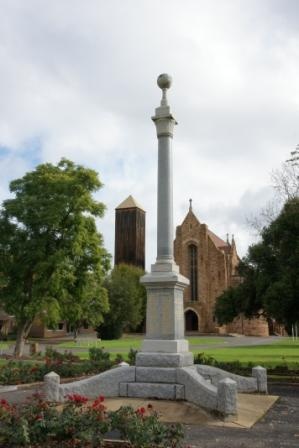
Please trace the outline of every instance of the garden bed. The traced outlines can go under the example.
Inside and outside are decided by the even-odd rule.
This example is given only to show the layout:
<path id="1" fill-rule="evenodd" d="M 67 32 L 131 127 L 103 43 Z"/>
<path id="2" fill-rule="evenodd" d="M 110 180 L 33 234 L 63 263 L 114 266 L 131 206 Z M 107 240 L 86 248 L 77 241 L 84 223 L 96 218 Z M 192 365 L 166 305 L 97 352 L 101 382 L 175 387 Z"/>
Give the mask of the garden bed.
<path id="1" fill-rule="evenodd" d="M 89 443 L 82 446 L 82 442 L 78 441 L 78 445 L 75 445 L 73 441 L 63 442 L 59 442 L 59 448 L 76 448 L 76 446 L 82 448 L 134 448 L 128 441 L 105 439 L 97 446 L 93 445 Z M 57 441 L 48 442 L 46 448 L 57 448 Z M 45 444 L 34 444 L 29 447 L 32 448 L 45 448 Z M 8 448 L 6 444 L 4 445 L 0 444 L 0 448 Z M 19 445 L 12 446 L 11 444 L 10 448 L 20 448 Z"/>
<path id="2" fill-rule="evenodd" d="M 18 406 L 9 404 L 5 399 L 0 400 L 0 447 L 11 448 L 23 447 L 38 448 L 47 447 L 76 448 L 120 447 L 127 448 L 165 448 L 169 445 L 173 448 L 182 448 L 182 441 L 184 436 L 182 426 L 178 424 L 165 424 L 160 421 L 158 415 L 151 404 L 134 410 L 131 406 L 123 406 L 115 411 L 108 411 L 104 402 L 104 397 L 100 396 L 91 402 L 87 397 L 77 394 L 66 395 L 66 401 L 62 404 L 46 402 L 41 394 L 33 394 L 26 402 Z M 110 434 L 115 434 L 122 440 L 106 440 Z"/>

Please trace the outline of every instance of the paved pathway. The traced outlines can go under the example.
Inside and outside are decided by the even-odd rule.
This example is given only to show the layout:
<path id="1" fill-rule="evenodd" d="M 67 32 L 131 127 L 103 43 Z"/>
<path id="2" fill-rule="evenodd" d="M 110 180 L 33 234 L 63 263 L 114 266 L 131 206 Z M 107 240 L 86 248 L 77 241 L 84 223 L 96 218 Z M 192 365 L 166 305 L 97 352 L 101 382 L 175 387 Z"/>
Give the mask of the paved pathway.
<path id="1" fill-rule="evenodd" d="M 269 384 L 269 392 L 274 395 L 280 395 L 280 398 L 264 417 L 250 429 L 220 428 L 200 426 L 186 426 L 186 442 L 193 448 L 270 448 L 299 448 L 299 384 L 295 385 L 282 385 Z"/>

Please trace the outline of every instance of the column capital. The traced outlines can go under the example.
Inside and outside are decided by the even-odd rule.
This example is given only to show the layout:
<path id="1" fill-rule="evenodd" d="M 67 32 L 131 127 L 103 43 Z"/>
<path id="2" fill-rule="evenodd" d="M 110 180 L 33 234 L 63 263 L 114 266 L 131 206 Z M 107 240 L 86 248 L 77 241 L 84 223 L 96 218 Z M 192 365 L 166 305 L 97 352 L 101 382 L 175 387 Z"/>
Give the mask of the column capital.
<path id="1" fill-rule="evenodd" d="M 177 123 L 170 110 L 170 107 L 168 103 L 167 92 L 170 87 L 172 83 L 172 79 L 170 75 L 164 73 L 158 76 L 157 83 L 162 91 L 162 96 L 160 106 L 155 109 L 155 114 L 152 118 L 156 126 L 157 134 L 158 138 L 164 136 L 173 138 L 173 128 Z"/>
<path id="2" fill-rule="evenodd" d="M 156 109 L 156 115 L 152 117 L 152 119 L 155 124 L 158 138 L 161 137 L 165 136 L 173 138 L 173 131 L 174 127 L 177 123 L 173 116 L 169 113 L 168 115 L 158 115 L 157 112 L 159 109 L 163 109 L 160 107 Z M 169 109 L 169 107 L 166 108 Z"/>

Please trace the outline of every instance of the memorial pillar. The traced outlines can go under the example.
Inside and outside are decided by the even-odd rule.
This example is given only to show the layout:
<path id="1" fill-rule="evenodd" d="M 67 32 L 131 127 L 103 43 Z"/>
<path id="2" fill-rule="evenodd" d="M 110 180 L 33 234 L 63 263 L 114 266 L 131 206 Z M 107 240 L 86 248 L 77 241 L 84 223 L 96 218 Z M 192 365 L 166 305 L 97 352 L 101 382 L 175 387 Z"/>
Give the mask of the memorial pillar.
<path id="1" fill-rule="evenodd" d="M 172 149 L 173 129 L 176 122 L 171 113 L 167 98 L 167 91 L 171 85 L 171 77 L 165 73 L 158 77 L 157 84 L 162 90 L 162 99 L 159 107 L 155 109 L 155 114 L 152 118 L 156 127 L 158 142 L 158 169 L 157 226 L 157 257 L 156 262 L 151 268 L 151 272 L 142 277 L 141 282 L 146 287 L 147 295 L 146 335 L 142 348 L 142 352 L 137 355 L 137 365 L 159 365 L 162 353 L 169 365 L 189 365 L 193 363 L 193 357 L 189 350 L 188 341 L 184 339 L 184 315 L 183 292 L 185 287 L 189 284 L 189 280 L 179 273 L 179 267 L 175 264 L 173 256 L 173 172 Z M 179 356 L 165 357 L 166 353 Z"/>

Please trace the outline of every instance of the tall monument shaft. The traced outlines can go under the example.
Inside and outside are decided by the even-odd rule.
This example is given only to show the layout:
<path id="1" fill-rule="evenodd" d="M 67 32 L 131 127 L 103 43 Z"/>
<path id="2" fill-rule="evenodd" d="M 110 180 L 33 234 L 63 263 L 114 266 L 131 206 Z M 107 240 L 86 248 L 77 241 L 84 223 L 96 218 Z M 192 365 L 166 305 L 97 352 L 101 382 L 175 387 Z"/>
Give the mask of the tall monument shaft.
<path id="1" fill-rule="evenodd" d="M 159 76 L 157 82 L 163 93 L 160 106 L 155 109 L 155 114 L 152 118 L 156 127 L 158 142 L 158 186 L 157 209 L 157 261 L 152 266 L 151 272 L 142 277 L 141 281 L 147 289 L 146 337 L 143 343 L 142 351 L 138 356 L 138 362 L 156 362 L 157 358 L 153 353 L 162 353 L 166 356 L 171 355 L 167 362 L 172 363 L 174 354 L 179 355 L 180 366 L 192 363 L 192 356 L 188 351 L 188 341 L 184 339 L 184 323 L 183 290 L 190 282 L 179 273 L 179 267 L 175 264 L 173 256 L 173 172 L 172 149 L 173 129 L 176 122 L 170 111 L 167 99 L 167 91 L 172 83 L 169 75 L 164 74 Z"/>
<path id="2" fill-rule="evenodd" d="M 166 88 L 164 88 L 161 104 L 156 110 L 155 116 L 152 118 L 156 126 L 158 141 L 158 187 L 157 210 L 157 262 L 165 262 L 173 262 L 173 172 L 172 149 L 173 128 L 176 123 L 170 112 L 170 108 L 167 104 L 166 93 Z"/>

